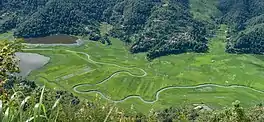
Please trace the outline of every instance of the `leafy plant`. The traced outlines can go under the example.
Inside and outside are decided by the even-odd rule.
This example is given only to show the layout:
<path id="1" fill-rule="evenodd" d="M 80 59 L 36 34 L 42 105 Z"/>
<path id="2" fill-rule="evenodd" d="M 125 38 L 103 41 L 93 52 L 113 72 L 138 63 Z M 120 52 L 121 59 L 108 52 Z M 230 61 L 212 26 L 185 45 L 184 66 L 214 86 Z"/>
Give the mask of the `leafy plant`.
<path id="1" fill-rule="evenodd" d="M 18 63 L 18 59 L 15 58 L 15 53 L 19 51 L 21 51 L 22 47 L 23 47 L 21 43 L 23 41 L 19 40 L 16 40 L 12 42 L 10 41 L 2 40 L 4 41 L 0 41 L 0 89 L 1 97 L 4 93 L 4 85 L 8 80 L 8 76 L 12 75 L 14 73 L 18 73 L 19 71 Z"/>

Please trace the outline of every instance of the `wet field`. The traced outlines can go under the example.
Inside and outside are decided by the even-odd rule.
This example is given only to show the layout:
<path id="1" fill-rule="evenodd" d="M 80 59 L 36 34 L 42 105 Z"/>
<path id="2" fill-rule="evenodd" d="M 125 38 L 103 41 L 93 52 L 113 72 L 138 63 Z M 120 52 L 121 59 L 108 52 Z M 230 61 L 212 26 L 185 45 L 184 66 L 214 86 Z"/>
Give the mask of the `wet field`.
<path id="1" fill-rule="evenodd" d="M 54 35 L 45 37 L 29 38 L 24 39 L 26 43 L 35 44 L 73 44 L 77 42 L 75 41 L 79 39 L 76 37 L 71 36 L 62 34 L 58 34 L 60 35 Z"/>

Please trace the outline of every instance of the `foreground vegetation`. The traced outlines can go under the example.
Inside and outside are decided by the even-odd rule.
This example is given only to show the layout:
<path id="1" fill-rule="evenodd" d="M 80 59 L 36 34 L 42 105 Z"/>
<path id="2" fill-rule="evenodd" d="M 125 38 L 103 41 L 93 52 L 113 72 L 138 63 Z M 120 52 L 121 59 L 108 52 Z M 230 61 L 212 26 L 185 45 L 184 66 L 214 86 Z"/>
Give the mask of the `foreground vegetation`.
<path id="1" fill-rule="evenodd" d="M 109 103 L 101 104 L 100 99 L 96 99 L 88 101 L 80 101 L 78 98 L 67 92 L 61 91 L 56 91 L 46 90 L 45 87 L 34 87 L 34 82 L 26 81 L 20 81 L 19 85 L 16 83 L 14 83 L 13 90 L 9 96 L 4 102 L 0 99 L 0 122 L 21 122 L 25 121 L 28 122 L 32 121 L 37 122 L 58 122 L 73 122 L 71 121 L 80 122 L 95 122 L 93 121 L 102 122 L 139 122 L 165 122 L 178 121 L 215 122 L 259 122 L 263 121 L 264 117 L 263 115 L 264 111 L 263 106 L 260 104 L 256 106 L 249 109 L 244 109 L 241 105 L 239 101 L 233 102 L 232 107 L 221 110 L 210 110 L 206 109 L 202 105 L 194 108 L 190 106 L 184 106 L 176 108 L 170 108 L 158 111 L 151 111 L 147 114 L 141 114 L 137 112 L 127 113 L 118 108 L 114 105 Z M 133 111 L 133 108 L 130 109 Z"/>
<path id="2" fill-rule="evenodd" d="M 232 107 L 221 110 L 213 111 L 205 111 L 202 107 L 196 108 L 187 107 L 177 108 L 171 108 L 156 112 L 152 112 L 147 115 L 137 113 L 129 114 L 124 112 L 113 105 L 109 104 L 99 104 L 95 99 L 93 102 L 77 103 L 70 102 L 62 97 L 58 97 L 57 100 L 50 99 L 54 101 L 48 101 L 47 98 L 51 98 L 45 93 L 54 93 L 50 91 L 46 92 L 43 86 L 42 90 L 41 95 L 33 97 L 28 96 L 23 100 L 21 100 L 23 94 L 19 92 L 15 92 L 11 99 L 8 102 L 1 105 L 2 110 L 0 114 L 0 121 L 5 122 L 21 122 L 26 121 L 28 122 L 33 121 L 38 122 L 45 121 L 54 122 L 73 122 L 71 121 L 80 122 L 92 122 L 96 121 L 101 122 L 139 122 L 164 122 L 179 121 L 214 122 L 261 122 L 264 118 L 263 114 L 264 110 L 262 106 L 257 106 L 250 109 L 244 109 L 240 106 L 239 101 L 234 102 Z"/>

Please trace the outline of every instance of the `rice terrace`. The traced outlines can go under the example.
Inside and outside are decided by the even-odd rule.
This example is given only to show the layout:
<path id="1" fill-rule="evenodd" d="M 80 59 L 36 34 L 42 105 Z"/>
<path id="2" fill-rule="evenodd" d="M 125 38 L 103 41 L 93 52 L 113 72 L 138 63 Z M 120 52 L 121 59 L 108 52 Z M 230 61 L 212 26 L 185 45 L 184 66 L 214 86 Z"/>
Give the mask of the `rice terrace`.
<path id="1" fill-rule="evenodd" d="M 185 104 L 196 104 L 205 103 L 213 108 L 217 108 L 231 105 L 229 103 L 239 99 L 243 105 L 248 106 L 256 104 L 260 101 L 264 101 L 264 91 L 261 91 L 264 87 L 263 79 L 264 75 L 264 57 L 259 55 L 244 55 L 228 54 L 224 52 L 226 36 L 225 35 L 227 26 L 221 25 L 218 30 L 216 36 L 210 39 L 210 51 L 207 53 L 188 53 L 177 55 L 166 56 L 150 61 L 146 60 L 145 53 L 135 54 L 131 54 L 124 43 L 115 38 L 111 38 L 113 45 L 109 46 L 80 37 L 84 44 L 72 46 L 44 46 L 38 45 L 34 46 L 30 45 L 25 48 L 23 52 L 30 53 L 36 53 L 50 58 L 49 62 L 40 68 L 31 72 L 28 78 L 34 80 L 39 84 L 43 84 L 52 89 L 61 89 L 69 91 L 73 93 L 81 98 L 92 99 L 98 98 L 128 109 L 132 106 L 135 110 L 145 110 L 142 112 L 147 112 L 152 109 L 163 108 Z"/>

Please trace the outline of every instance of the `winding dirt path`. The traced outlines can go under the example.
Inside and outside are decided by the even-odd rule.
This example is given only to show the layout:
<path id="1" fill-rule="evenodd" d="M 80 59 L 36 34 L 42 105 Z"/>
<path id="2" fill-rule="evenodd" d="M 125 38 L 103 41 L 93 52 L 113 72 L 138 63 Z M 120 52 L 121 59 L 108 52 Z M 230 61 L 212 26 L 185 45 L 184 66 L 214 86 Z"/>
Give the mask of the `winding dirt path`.
<path id="1" fill-rule="evenodd" d="M 208 87 L 212 87 L 227 88 L 242 88 L 251 90 L 259 93 L 264 94 L 264 91 L 255 89 L 250 87 L 239 85 L 229 85 L 229 86 L 213 84 L 200 84 L 202 85 L 190 86 L 170 86 L 159 89 L 155 94 L 155 99 L 151 101 L 145 100 L 140 96 L 138 95 L 130 95 L 120 100 L 114 100 L 106 96 L 101 92 L 97 90 L 78 91 L 76 91 L 77 93 L 84 94 L 84 93 L 87 94 L 96 93 L 100 95 L 101 95 L 102 98 L 114 103 L 120 103 L 124 102 L 129 99 L 135 99 L 133 98 L 139 99 L 144 103 L 148 104 L 152 104 L 158 101 L 159 99 L 160 94 L 165 91 L 173 89 L 192 89 Z"/>

